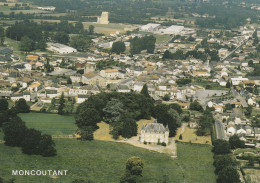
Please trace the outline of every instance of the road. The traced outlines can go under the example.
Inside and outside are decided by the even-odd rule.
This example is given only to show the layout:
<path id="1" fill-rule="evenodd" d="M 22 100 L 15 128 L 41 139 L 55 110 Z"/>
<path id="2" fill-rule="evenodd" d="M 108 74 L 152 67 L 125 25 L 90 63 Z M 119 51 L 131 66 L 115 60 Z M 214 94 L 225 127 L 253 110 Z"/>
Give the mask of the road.
<path id="1" fill-rule="evenodd" d="M 226 140 L 227 138 L 225 132 L 224 126 L 222 122 L 215 116 L 214 115 L 215 123 L 215 129 L 216 131 L 217 139 L 221 139 Z"/>
<path id="2" fill-rule="evenodd" d="M 232 88 L 232 92 L 234 97 L 236 98 L 234 99 L 238 99 L 241 103 L 243 107 L 248 107 L 248 105 L 245 99 L 243 99 L 245 98 L 241 96 L 236 90 Z"/>
<path id="3" fill-rule="evenodd" d="M 239 49 L 248 42 L 253 35 L 253 33 L 249 38 L 244 40 L 245 41 L 241 41 L 243 42 L 232 51 L 224 58 L 220 61 L 223 62 L 228 58 L 236 51 Z"/>

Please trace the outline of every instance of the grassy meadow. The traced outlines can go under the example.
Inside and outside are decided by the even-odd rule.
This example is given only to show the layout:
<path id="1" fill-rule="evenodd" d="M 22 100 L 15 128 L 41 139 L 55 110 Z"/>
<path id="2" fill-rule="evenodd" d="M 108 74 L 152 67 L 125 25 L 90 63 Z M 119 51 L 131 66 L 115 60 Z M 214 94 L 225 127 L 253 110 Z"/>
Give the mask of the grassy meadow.
<path id="1" fill-rule="evenodd" d="M 75 121 L 74 116 L 62 116 L 57 114 L 33 113 L 22 113 L 24 114 L 19 114 L 23 121 L 25 121 L 28 128 L 34 128 L 43 132 L 44 133 L 51 135 L 70 135 L 74 134 L 74 133 L 77 128 L 75 124 Z"/>
<path id="2" fill-rule="evenodd" d="M 20 148 L 6 146 L 0 142 L 0 177 L 7 179 L 15 178 L 17 183 L 57 183 L 70 183 L 76 179 L 92 180 L 95 183 L 118 183 L 121 177 L 124 172 L 126 160 L 133 156 L 138 156 L 144 161 L 143 177 L 138 181 L 144 183 L 156 183 L 162 179 L 163 175 L 168 175 L 170 181 L 178 183 L 216 183 L 216 177 L 214 173 L 213 160 L 213 156 L 210 145 L 196 144 L 177 142 L 177 158 L 173 159 L 166 154 L 160 153 L 137 147 L 127 144 L 108 141 L 95 140 L 90 142 L 88 141 L 81 141 L 74 139 L 55 139 L 58 156 L 48 158 L 34 155 L 29 156 L 22 153 Z M 25 121 L 27 126 L 38 129 L 45 133 L 53 135 L 66 134 L 72 134 L 76 128 L 73 116 L 62 116 L 54 114 L 32 113 L 27 114 L 18 114 Z M 16 169 L 29 170 L 68 170 L 67 176 L 12 176 L 11 171 Z M 0 140 L 3 140 L 3 135 L 0 131 Z"/>

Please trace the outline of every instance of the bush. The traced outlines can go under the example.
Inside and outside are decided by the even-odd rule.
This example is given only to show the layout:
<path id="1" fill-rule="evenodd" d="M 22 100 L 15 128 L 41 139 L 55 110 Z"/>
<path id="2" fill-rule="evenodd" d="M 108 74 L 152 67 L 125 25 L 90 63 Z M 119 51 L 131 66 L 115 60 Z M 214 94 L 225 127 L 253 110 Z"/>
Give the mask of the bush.
<path id="1" fill-rule="evenodd" d="M 162 146 L 166 146 L 166 143 L 164 142 L 161 143 Z"/>
<path id="2" fill-rule="evenodd" d="M 181 140 L 183 139 L 182 134 L 179 135 L 179 136 L 180 141 Z"/>

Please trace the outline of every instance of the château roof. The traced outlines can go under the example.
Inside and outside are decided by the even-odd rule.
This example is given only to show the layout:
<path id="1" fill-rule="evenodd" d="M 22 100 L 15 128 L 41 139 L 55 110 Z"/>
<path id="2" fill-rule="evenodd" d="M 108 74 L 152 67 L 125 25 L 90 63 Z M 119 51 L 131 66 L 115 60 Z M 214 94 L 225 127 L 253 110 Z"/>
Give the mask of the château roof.
<path id="1" fill-rule="evenodd" d="M 162 133 L 169 132 L 168 126 L 168 124 L 165 128 L 163 124 L 159 123 L 157 123 L 157 118 L 156 120 L 155 118 L 153 123 L 149 123 L 145 125 L 143 123 L 142 129 L 140 129 L 145 131 L 145 133 Z"/>

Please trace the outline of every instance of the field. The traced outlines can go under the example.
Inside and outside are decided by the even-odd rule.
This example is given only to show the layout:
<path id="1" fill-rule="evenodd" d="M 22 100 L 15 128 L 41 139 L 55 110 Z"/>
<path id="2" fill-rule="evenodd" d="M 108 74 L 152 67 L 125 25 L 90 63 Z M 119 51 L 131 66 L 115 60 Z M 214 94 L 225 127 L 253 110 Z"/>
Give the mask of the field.
<path id="1" fill-rule="evenodd" d="M 171 182 L 202 183 L 216 183 L 216 178 L 214 173 L 213 160 L 213 156 L 210 145 L 194 144 L 177 142 L 178 157 L 174 159 L 167 155 L 123 143 L 96 140 L 89 142 L 81 141 L 74 139 L 54 139 L 58 154 L 56 157 L 46 158 L 34 155 L 30 156 L 22 154 L 20 148 L 6 146 L 0 142 L 0 160 L 1 164 L 0 169 L 0 177 L 7 179 L 15 178 L 16 182 L 23 183 L 35 182 L 42 183 L 52 183 L 56 182 L 69 183 L 76 179 L 80 179 L 91 180 L 96 183 L 115 183 L 119 182 L 120 178 L 124 171 L 125 167 L 125 162 L 129 157 L 138 156 L 144 161 L 143 177 L 139 181 L 143 183 L 156 183 L 161 180 L 163 175 L 168 175 Z M 72 116 L 61 116 L 54 114 L 28 113 L 18 115 L 25 121 L 27 126 L 36 128 L 48 134 L 70 134 L 74 132 L 76 128 L 74 124 L 74 120 Z M 47 176 L 18 176 L 12 177 L 11 171 L 16 169 L 29 170 L 68 170 L 68 175 L 55 177 Z M 0 140 L 3 140 L 3 135 L 0 131 Z M 137 122 L 142 124 L 147 122 L 147 120 Z"/>
<path id="2" fill-rule="evenodd" d="M 30 128 L 34 128 L 39 130 L 43 132 L 44 133 L 52 135 L 70 135 L 74 134 L 74 133 L 77 128 L 75 124 L 74 125 L 75 121 L 73 116 L 63 116 L 56 114 L 33 113 L 24 113 L 19 115 L 22 119 L 22 120 L 26 122 L 26 126 Z"/>
<path id="3" fill-rule="evenodd" d="M 171 38 L 173 36 L 167 35 L 162 35 L 154 34 L 154 35 L 156 39 L 156 44 L 160 44 L 163 43 Z"/>
<path id="4" fill-rule="evenodd" d="M 211 144 L 211 137 L 209 136 L 197 136 L 196 133 L 196 129 L 188 128 L 190 127 L 185 127 L 184 133 L 182 133 L 182 135 L 183 139 L 181 140 L 178 139 L 180 134 L 181 128 L 179 128 L 177 132 L 176 139 L 183 142 L 187 142 L 203 144 Z"/>
<path id="5" fill-rule="evenodd" d="M 117 32 L 122 33 L 126 32 L 127 29 L 131 30 L 133 27 L 134 26 L 123 24 L 119 24 L 111 23 L 106 25 L 104 24 L 100 24 L 85 22 L 83 22 L 84 28 L 87 29 L 88 29 L 89 26 L 92 25 L 95 27 L 95 32 L 100 33 L 104 33 L 102 34 L 108 35 L 112 33 L 116 33 Z"/>
<path id="6" fill-rule="evenodd" d="M 46 158 L 39 156 L 30 156 L 22 154 L 19 148 L 8 147 L 3 144 L 0 144 L 0 160 L 1 164 L 0 169 L 0 177 L 6 179 L 15 178 L 17 182 L 22 183 L 34 182 L 43 183 L 49 183 L 56 182 L 69 183 L 76 179 L 84 179 L 91 180 L 96 183 L 114 183 L 118 182 L 125 169 L 125 162 L 129 157 L 138 156 L 142 159 L 144 163 L 143 176 L 140 181 L 144 183 L 155 183 L 162 178 L 163 175 L 168 175 L 171 182 L 202 183 L 214 183 L 215 181 L 214 169 L 212 164 L 213 160 L 212 155 L 210 151 L 211 147 L 206 145 L 185 144 L 179 143 L 178 146 L 178 159 L 172 159 L 167 155 L 154 152 L 122 143 L 99 141 L 84 142 L 73 139 L 55 139 L 56 147 L 58 154 L 56 157 Z M 45 170 L 68 170 L 68 175 L 57 177 L 54 179 L 48 176 L 20 176 L 12 177 L 10 171 L 14 169 L 30 170 L 34 169 Z"/>

